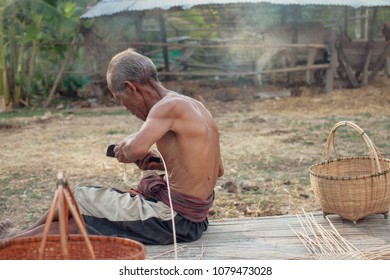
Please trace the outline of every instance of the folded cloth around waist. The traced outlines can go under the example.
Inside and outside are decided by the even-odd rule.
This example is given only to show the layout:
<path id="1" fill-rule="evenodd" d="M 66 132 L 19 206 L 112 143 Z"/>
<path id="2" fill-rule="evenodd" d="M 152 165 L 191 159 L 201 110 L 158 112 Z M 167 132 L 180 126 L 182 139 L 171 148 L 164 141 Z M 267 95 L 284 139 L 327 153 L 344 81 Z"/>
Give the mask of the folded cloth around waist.
<path id="1" fill-rule="evenodd" d="M 213 203 L 214 199 L 214 193 L 206 200 L 200 199 L 191 195 L 181 193 L 171 189 L 170 191 L 171 195 L 173 209 L 182 216 L 187 219 L 191 221 L 196 223 L 204 221 L 207 217 L 209 210 Z M 168 205 L 170 205 L 169 198 L 168 189 L 166 181 L 163 179 L 163 175 L 151 174 L 144 177 L 138 185 L 137 189 L 130 189 L 128 193 L 135 195 L 141 195 L 147 198 L 155 198 L 163 202 Z"/>

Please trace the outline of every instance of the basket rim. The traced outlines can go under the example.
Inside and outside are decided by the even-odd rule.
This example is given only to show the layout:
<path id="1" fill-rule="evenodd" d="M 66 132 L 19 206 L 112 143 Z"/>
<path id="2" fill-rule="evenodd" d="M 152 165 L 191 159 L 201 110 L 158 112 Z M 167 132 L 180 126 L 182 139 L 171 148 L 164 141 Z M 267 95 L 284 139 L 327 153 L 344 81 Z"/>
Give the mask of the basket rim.
<path id="1" fill-rule="evenodd" d="M 143 259 L 146 255 L 146 249 L 145 245 L 140 242 L 136 240 L 114 236 L 87 235 L 89 239 L 92 243 L 96 241 L 106 242 L 107 246 L 115 246 L 115 244 L 126 245 L 130 245 L 135 249 L 134 256 L 142 256 Z M 35 243 L 39 246 L 43 236 L 34 236 L 30 237 L 23 237 L 11 239 L 4 240 L 0 240 L 0 253 L 2 249 L 6 249 L 13 246 L 22 246 L 28 243 Z M 67 239 L 69 244 L 73 241 L 83 241 L 84 237 L 80 234 L 68 234 Z M 61 236 L 60 234 L 53 234 L 47 236 L 47 242 L 49 243 L 54 241 L 56 242 L 60 240 Z"/>
<path id="2" fill-rule="evenodd" d="M 372 173 L 365 174 L 356 176 L 336 176 L 324 175 L 317 172 L 314 172 L 313 169 L 314 168 L 318 166 L 325 165 L 333 162 L 337 162 L 345 160 L 362 159 L 366 159 L 370 160 L 372 159 L 368 156 L 356 156 L 352 157 L 344 157 L 336 159 L 333 159 L 322 161 L 318 163 L 314 164 L 309 167 L 309 171 L 310 175 L 320 178 L 335 180 L 348 180 L 363 179 L 381 176 L 386 174 L 390 172 L 390 167 L 387 169 L 380 172 Z M 384 162 L 390 163 L 389 159 L 382 158 Z"/>
<path id="3" fill-rule="evenodd" d="M 131 243 L 137 245 L 141 248 L 145 248 L 145 245 L 138 241 L 133 239 L 126 238 L 114 236 L 92 235 L 88 235 L 88 239 L 95 241 L 107 241 L 107 243 L 114 243 L 129 244 Z M 3 240 L 0 243 L 0 249 L 1 249 L 10 245 L 14 245 L 19 243 L 28 242 L 34 243 L 35 242 L 40 242 L 44 236 L 33 236 L 31 237 L 25 237 L 15 238 Z M 84 240 L 84 237 L 80 234 L 70 234 L 66 237 L 68 241 L 77 240 Z M 59 234 L 51 234 L 47 236 L 48 241 L 52 241 L 60 239 L 61 235 Z"/>

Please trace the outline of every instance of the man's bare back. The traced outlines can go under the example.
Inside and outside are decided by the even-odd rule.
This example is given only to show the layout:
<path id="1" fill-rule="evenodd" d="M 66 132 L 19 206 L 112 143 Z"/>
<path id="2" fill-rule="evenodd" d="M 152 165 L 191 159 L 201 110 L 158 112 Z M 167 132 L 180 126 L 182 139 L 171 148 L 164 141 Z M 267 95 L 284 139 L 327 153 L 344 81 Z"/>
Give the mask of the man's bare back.
<path id="1" fill-rule="evenodd" d="M 209 111 L 199 102 L 191 98 L 179 95 L 175 93 L 169 92 L 151 111 L 146 122 L 147 123 L 149 118 L 158 123 L 169 117 L 173 120 L 169 129 L 166 133 L 157 143 L 158 149 L 166 161 L 171 188 L 183 193 L 192 195 L 202 199 L 206 199 L 211 196 L 218 177 L 222 171 L 220 169 L 221 166 L 218 129 Z"/>
<path id="2" fill-rule="evenodd" d="M 162 90 L 162 98 L 154 104 L 141 128 L 138 132 L 118 143 L 116 148 L 118 160 L 122 162 L 136 162 L 146 158 L 151 147 L 155 142 L 166 164 L 171 188 L 185 194 L 190 194 L 204 200 L 211 196 L 218 176 L 222 175 L 223 171 L 220 153 L 218 129 L 209 111 L 199 102 L 191 98 L 170 91 Z M 163 170 L 162 164 L 157 167 L 155 163 L 151 163 L 152 166 L 144 166 L 143 169 L 154 169 Z M 121 153 L 125 154 L 123 159 Z"/>

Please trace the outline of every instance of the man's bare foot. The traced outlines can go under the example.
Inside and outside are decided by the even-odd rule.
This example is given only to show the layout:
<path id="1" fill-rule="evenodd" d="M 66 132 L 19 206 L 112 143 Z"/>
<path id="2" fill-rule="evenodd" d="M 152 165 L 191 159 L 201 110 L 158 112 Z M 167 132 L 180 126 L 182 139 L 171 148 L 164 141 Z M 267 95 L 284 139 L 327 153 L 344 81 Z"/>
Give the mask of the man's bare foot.
<path id="1" fill-rule="evenodd" d="M 21 232 L 18 228 L 16 228 L 12 222 L 8 219 L 6 219 L 0 222 L 0 239 L 9 239 L 15 236 Z"/>

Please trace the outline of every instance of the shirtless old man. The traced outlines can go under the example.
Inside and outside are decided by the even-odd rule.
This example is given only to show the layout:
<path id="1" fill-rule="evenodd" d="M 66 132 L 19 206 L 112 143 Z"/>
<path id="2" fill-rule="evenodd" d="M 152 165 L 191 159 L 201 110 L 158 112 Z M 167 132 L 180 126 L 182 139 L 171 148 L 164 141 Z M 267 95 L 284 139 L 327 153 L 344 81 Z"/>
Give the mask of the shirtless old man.
<path id="1" fill-rule="evenodd" d="M 88 232 L 94 234 L 126 237 L 148 244 L 168 244 L 173 242 L 172 229 L 172 218 L 169 202 L 167 180 L 169 184 L 173 207 L 177 241 L 186 242 L 197 240 L 208 227 L 207 215 L 214 199 L 214 189 L 218 177 L 223 175 L 223 165 L 221 161 L 218 128 L 209 111 L 200 102 L 167 89 L 159 82 L 155 65 L 150 59 L 129 48 L 113 57 L 108 67 L 107 76 L 108 86 L 114 97 L 120 101 L 126 109 L 144 122 L 140 130 L 117 143 L 114 149 L 115 156 L 119 162 L 136 164 L 141 170 L 156 170 L 148 171 L 137 187 L 125 192 L 112 188 L 93 186 L 74 187 L 75 196 L 86 223 Z M 4 239 L 37 235 L 42 234 L 46 214 L 32 228 L 22 231 L 17 230 L 9 219 L 0 222 L 0 236 Z M 71 233 L 76 233 L 78 229 L 72 219 L 68 222 Z M 54 234 L 58 232 L 58 227 L 54 222 L 50 232 Z M 165 170 L 163 162 L 166 166 L 167 174 L 156 174 Z M 153 152 L 152 147 L 155 143 L 158 152 Z"/>

